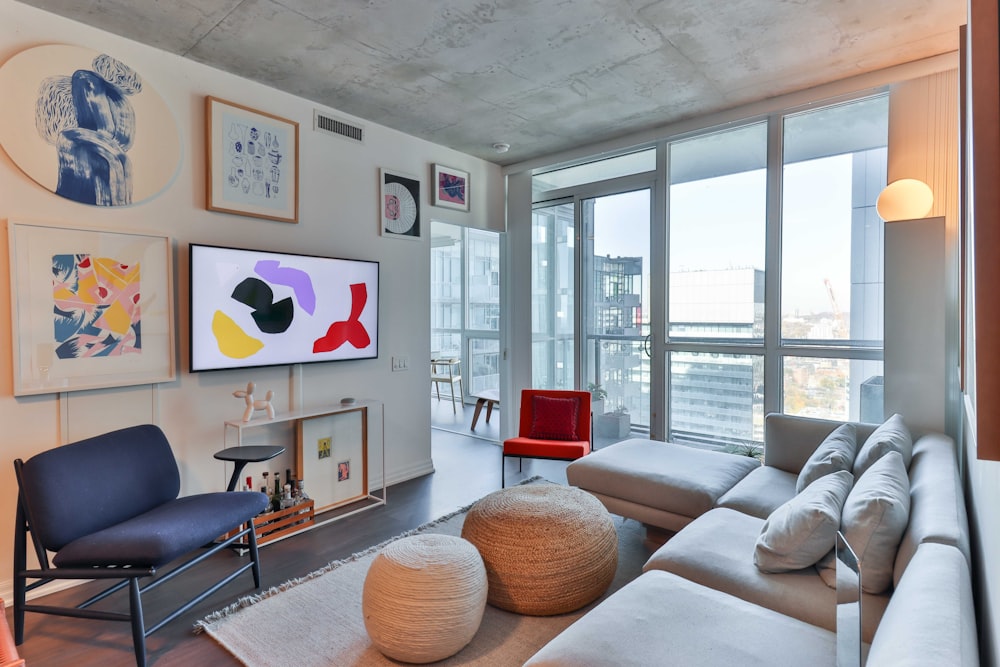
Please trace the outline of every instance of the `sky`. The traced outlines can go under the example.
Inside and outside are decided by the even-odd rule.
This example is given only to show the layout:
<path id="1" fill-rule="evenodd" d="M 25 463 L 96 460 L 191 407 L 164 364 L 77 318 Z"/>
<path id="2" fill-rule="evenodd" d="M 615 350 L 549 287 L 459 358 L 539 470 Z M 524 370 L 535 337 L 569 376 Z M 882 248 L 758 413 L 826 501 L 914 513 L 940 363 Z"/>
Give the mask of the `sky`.
<path id="1" fill-rule="evenodd" d="M 784 173 L 782 305 L 784 313 L 830 312 L 831 304 L 824 280 L 829 279 L 841 311 L 850 311 L 850 246 L 852 187 L 851 154 L 788 164 Z M 670 242 L 671 271 L 737 268 L 764 268 L 765 171 L 755 170 L 673 185 L 670 200 L 671 235 Z M 642 256 L 646 274 L 649 266 L 649 193 L 645 190 L 600 198 L 595 204 L 595 254 L 613 256 Z M 645 278 L 644 295 L 649 295 L 648 274 Z"/>

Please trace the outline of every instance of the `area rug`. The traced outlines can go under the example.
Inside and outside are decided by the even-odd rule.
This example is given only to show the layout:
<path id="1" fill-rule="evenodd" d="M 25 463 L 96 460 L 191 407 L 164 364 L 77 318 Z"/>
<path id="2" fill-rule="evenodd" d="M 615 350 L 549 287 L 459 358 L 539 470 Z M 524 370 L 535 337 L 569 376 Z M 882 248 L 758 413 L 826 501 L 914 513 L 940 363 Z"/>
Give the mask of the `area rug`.
<path id="1" fill-rule="evenodd" d="M 247 667 L 271 667 L 282 664 L 304 667 L 346 667 L 395 665 L 400 664 L 385 657 L 371 644 L 364 626 L 361 604 L 363 584 L 371 562 L 388 541 L 346 559 L 335 562 L 302 578 L 287 582 L 259 595 L 245 598 L 199 622 L 195 630 L 206 632 Z M 576 612 L 552 617 L 533 617 L 518 615 L 487 605 L 480 628 L 471 642 L 455 656 L 435 664 L 504 667 L 522 664 L 550 640 L 603 599 L 639 575 L 649 554 L 643 545 L 643 530 L 640 524 L 614 517 L 619 540 L 619 562 L 615 578 L 608 591 L 599 600 Z M 460 535 L 468 506 L 396 538 L 421 532 Z"/>

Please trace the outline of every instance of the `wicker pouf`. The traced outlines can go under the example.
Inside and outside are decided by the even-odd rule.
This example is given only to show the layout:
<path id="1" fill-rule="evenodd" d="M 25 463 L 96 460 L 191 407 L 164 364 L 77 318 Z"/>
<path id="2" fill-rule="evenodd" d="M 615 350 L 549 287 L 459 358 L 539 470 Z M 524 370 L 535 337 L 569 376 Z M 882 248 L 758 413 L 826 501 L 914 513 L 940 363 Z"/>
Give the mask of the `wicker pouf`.
<path id="1" fill-rule="evenodd" d="M 365 627 L 375 647 L 389 658 L 410 663 L 426 663 L 441 660 L 456 653 L 469 643 L 478 630 L 485 608 L 487 593 L 487 579 L 482 559 L 474 546 L 462 538 L 435 534 L 422 534 L 399 539 L 386 546 L 375 558 L 365 579 L 362 604 Z"/>
<path id="2" fill-rule="evenodd" d="M 490 494 L 479 501 L 469 510 L 461 534 L 478 548 L 485 564 L 489 585 L 488 602 L 496 607 L 517 613 L 540 616 L 567 613 L 587 605 L 607 590 L 616 572 L 618 556 L 617 534 L 611 516 L 601 503 L 591 495 L 577 488 L 550 484 L 535 484 L 507 488 Z"/>

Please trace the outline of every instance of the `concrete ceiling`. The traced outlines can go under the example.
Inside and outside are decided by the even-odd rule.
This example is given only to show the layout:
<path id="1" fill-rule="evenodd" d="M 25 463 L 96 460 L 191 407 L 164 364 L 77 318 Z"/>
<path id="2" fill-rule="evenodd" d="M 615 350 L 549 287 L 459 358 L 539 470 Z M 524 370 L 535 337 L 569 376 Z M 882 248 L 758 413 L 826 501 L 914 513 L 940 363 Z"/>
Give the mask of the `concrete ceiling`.
<path id="1" fill-rule="evenodd" d="M 518 162 L 748 103 L 878 69 L 955 50 L 967 11 L 963 0 L 279 0 L 25 0 L 27 4 L 71 18 L 501 165 Z M 491 146 L 496 142 L 510 143 L 510 151 L 499 155 Z"/>

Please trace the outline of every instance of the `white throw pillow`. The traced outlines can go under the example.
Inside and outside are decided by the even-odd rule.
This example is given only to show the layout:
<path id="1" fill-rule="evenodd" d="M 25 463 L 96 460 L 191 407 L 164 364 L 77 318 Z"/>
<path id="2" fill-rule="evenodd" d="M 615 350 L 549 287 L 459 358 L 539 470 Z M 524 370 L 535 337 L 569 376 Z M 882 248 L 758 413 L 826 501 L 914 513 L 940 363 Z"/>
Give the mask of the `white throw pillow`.
<path id="1" fill-rule="evenodd" d="M 754 562 L 761 572 L 776 573 L 802 569 L 813 565 L 834 547 L 837 531 L 841 522 L 841 511 L 853 483 L 853 477 L 849 471 L 838 471 L 819 478 L 794 497 L 773 511 L 764 524 L 755 545 Z"/>
<path id="2" fill-rule="evenodd" d="M 839 426 L 826 437 L 809 458 L 798 475 L 796 486 L 796 493 L 800 492 L 817 479 L 828 474 L 842 470 L 851 471 L 857 451 L 856 430 L 854 424 L 846 423 Z"/>
<path id="3" fill-rule="evenodd" d="M 862 580 L 862 591 L 879 595 L 889 589 L 892 581 L 893 569 L 898 547 L 909 520 L 910 498 L 909 480 L 902 456 L 899 452 L 891 451 L 872 464 L 858 480 L 848 496 L 842 511 L 841 530 L 858 557 Z M 825 559 L 816 566 L 825 583 L 832 588 L 836 587 L 835 559 Z"/>
<path id="4" fill-rule="evenodd" d="M 853 471 L 856 478 L 860 478 L 870 466 L 888 452 L 893 451 L 899 452 L 902 457 L 904 468 L 908 469 L 912 456 L 912 437 L 900 414 L 894 414 L 882 424 L 878 426 L 861 447 L 854 462 Z"/>

